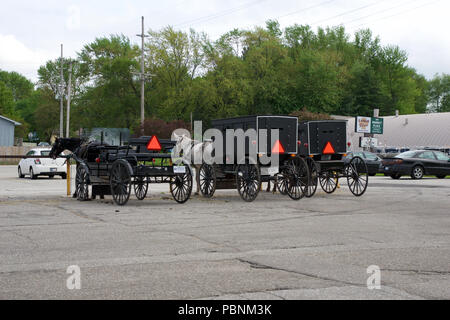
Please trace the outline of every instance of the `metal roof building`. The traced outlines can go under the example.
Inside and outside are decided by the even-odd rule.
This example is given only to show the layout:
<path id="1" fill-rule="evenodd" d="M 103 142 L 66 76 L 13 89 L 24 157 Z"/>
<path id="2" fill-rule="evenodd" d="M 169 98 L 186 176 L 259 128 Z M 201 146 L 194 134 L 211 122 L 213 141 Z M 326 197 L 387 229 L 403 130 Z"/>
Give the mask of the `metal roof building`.
<path id="1" fill-rule="evenodd" d="M 437 113 L 421 114 L 405 115 L 382 117 L 384 120 L 384 135 L 374 135 L 378 140 L 378 147 L 404 147 L 412 149 L 418 149 L 426 147 L 433 147 L 446 148 L 450 147 L 450 112 L 448 113 Z M 348 120 L 347 133 L 347 138 L 352 144 L 352 149 L 358 149 L 359 145 L 359 138 L 365 135 L 359 133 L 355 133 L 355 118 L 351 117 L 347 117 L 333 116 L 333 118 L 340 119 L 344 119 Z"/>
<path id="2" fill-rule="evenodd" d="M 14 132 L 15 126 L 18 126 L 22 124 L 15 121 L 0 115 L 0 146 L 13 146 L 14 144 Z"/>

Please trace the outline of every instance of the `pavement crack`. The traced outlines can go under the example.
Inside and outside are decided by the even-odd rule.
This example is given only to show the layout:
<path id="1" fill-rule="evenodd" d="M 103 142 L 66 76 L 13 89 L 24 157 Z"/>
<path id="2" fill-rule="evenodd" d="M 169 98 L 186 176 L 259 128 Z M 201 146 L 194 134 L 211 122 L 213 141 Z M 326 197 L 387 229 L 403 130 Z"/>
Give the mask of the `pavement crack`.
<path id="1" fill-rule="evenodd" d="M 331 278 L 321 276 L 309 273 L 292 270 L 283 268 L 275 267 L 256 262 L 239 258 L 237 260 L 243 263 L 249 264 L 251 268 L 258 269 L 266 269 L 286 272 L 313 278 L 326 281 L 332 281 L 332 282 L 355 286 L 364 287 L 364 286 L 360 284 Z"/>

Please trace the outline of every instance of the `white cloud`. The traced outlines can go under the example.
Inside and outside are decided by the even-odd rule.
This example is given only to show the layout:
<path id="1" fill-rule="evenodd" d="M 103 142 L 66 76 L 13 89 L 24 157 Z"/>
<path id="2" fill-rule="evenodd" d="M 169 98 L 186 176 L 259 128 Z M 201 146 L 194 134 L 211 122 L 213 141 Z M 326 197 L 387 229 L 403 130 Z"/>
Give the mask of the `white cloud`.
<path id="1" fill-rule="evenodd" d="M 66 22 L 66 27 L 70 30 L 76 30 L 80 28 L 81 22 L 81 11 L 79 7 L 75 5 L 71 5 L 68 9 L 68 15 L 69 15 Z"/>
<path id="2" fill-rule="evenodd" d="M 4 35 L 0 34 L 0 69 L 8 71 L 15 71 L 20 73 L 34 81 L 37 79 L 37 68 L 48 60 L 50 56 L 47 52 L 40 50 L 32 50 L 26 46 L 13 35 Z"/>

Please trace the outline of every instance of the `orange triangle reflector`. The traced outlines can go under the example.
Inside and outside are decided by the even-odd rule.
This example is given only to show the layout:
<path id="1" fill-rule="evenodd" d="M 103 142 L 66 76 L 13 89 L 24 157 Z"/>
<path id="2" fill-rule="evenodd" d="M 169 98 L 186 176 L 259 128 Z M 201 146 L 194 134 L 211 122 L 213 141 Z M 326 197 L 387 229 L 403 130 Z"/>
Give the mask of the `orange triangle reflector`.
<path id="1" fill-rule="evenodd" d="M 160 151 L 162 148 L 160 142 L 156 136 L 155 134 L 149 141 L 147 145 L 147 149 L 150 151 Z"/>
<path id="2" fill-rule="evenodd" d="M 272 153 L 276 154 L 280 154 L 285 152 L 285 150 L 280 141 L 281 140 L 277 140 L 274 145 L 272 151 Z"/>
<path id="3" fill-rule="evenodd" d="M 323 150 L 323 154 L 335 154 L 335 151 L 330 141 L 328 141 L 324 149 Z"/>

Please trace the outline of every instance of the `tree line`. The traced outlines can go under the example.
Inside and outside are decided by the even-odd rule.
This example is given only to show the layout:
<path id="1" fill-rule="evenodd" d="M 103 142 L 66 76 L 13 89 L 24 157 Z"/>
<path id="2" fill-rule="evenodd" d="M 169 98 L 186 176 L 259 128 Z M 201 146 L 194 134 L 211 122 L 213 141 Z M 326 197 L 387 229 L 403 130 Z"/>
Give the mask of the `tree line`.
<path id="1" fill-rule="evenodd" d="M 191 113 L 194 120 L 202 120 L 209 124 L 210 119 L 253 114 L 293 114 L 318 113 L 354 116 L 372 114 L 374 108 L 378 108 L 382 116 L 393 115 L 397 109 L 403 114 L 450 111 L 450 74 L 437 75 L 430 81 L 408 65 L 407 53 L 396 46 L 383 46 L 378 38 L 368 29 L 358 31 L 351 37 L 342 26 L 313 29 L 307 25 L 292 25 L 282 30 L 277 21 L 267 21 L 266 26 L 247 30 L 235 29 L 223 34 L 217 41 L 211 41 L 205 33 L 179 31 L 169 27 L 156 31 L 150 30 L 146 39 L 145 70 L 150 75 L 145 84 L 145 112 L 150 124 L 171 121 L 190 122 Z M 71 128 L 74 133 L 78 128 L 109 127 L 129 128 L 136 132 L 139 125 L 140 107 L 140 48 L 124 35 L 112 35 L 99 38 L 83 47 L 75 59 L 63 59 L 64 82 L 68 83 L 69 67 L 72 67 Z M 38 69 L 38 83 L 33 83 L 18 73 L 0 71 L 0 114 L 23 123 L 16 134 L 25 138 L 29 131 L 36 131 L 42 140 L 46 140 L 59 129 L 59 103 L 56 99 L 60 82 L 60 60 L 55 58 Z"/>

